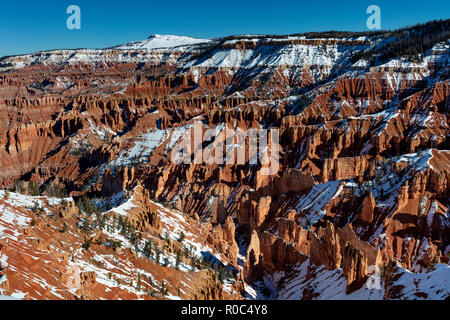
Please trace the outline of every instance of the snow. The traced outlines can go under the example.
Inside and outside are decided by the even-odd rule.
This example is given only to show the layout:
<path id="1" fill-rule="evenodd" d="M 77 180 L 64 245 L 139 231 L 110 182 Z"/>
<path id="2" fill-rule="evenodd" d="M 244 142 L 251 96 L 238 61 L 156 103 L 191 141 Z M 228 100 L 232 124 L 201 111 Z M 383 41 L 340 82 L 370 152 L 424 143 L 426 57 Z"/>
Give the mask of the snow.
<path id="1" fill-rule="evenodd" d="M 17 210 L 12 210 L 11 206 L 17 206 L 31 209 L 36 202 L 42 204 L 42 201 L 39 200 L 41 199 L 28 197 L 22 195 L 13 193 L 9 193 L 9 198 L 2 204 L 0 204 L 2 207 L 1 216 L 1 220 L 8 223 L 15 223 L 17 227 L 23 227 L 27 225 L 28 219 L 26 215 L 16 211 Z M 5 198 L 5 192 L 0 190 L 0 197 Z M 5 204 L 9 206 L 10 207 L 6 207 Z"/>
<path id="2" fill-rule="evenodd" d="M 10 238 L 16 241 L 20 233 L 17 229 L 27 227 L 32 220 L 25 214 L 24 210 L 31 210 L 36 204 L 43 207 L 44 203 L 42 198 L 26 196 L 10 192 L 7 196 L 6 191 L 0 190 L 0 237 Z M 57 199 L 53 199 L 50 203 L 57 203 Z M 16 207 L 21 208 L 20 210 L 15 209 Z M 48 213 L 49 213 L 47 209 L 43 209 Z"/>
<path id="3" fill-rule="evenodd" d="M 131 157 L 144 157 L 149 156 L 154 149 L 162 142 L 165 137 L 166 132 L 163 130 L 156 130 L 143 135 L 136 143 L 134 147 L 130 150 L 129 155 Z"/>
<path id="4" fill-rule="evenodd" d="M 415 169 L 420 172 L 428 168 L 429 167 L 433 168 L 432 167 L 429 162 L 429 161 L 432 157 L 432 149 L 427 149 L 421 153 L 417 153 L 405 154 L 399 157 L 392 158 L 394 162 L 406 162 L 412 165 L 414 169 Z"/>
<path id="5" fill-rule="evenodd" d="M 436 201 L 433 201 L 430 208 L 428 213 L 427 216 L 427 223 L 428 227 L 431 227 L 432 224 L 434 219 L 434 216 L 438 207 L 438 205 Z"/>
<path id="6" fill-rule="evenodd" d="M 183 36 L 169 35 L 164 35 L 154 34 L 146 40 L 142 41 L 135 42 L 129 43 L 115 47 L 116 49 L 127 50 L 150 50 L 170 48 L 172 49 L 177 47 L 194 45 L 203 43 L 207 43 L 211 41 L 210 39 L 198 39 L 190 37 Z"/>
<path id="7" fill-rule="evenodd" d="M 96 135 L 99 139 L 105 139 L 110 133 L 113 137 L 114 136 L 117 134 L 105 125 L 102 125 L 102 127 L 100 127 L 94 124 L 91 119 L 88 119 L 89 127 L 92 133 L 92 134 Z"/>
<path id="8" fill-rule="evenodd" d="M 349 294 L 346 293 L 347 281 L 341 269 L 330 270 L 326 270 L 325 266 L 313 267 L 312 272 L 309 268 L 311 265 L 309 259 L 297 266 L 291 274 L 280 276 L 273 280 L 276 286 L 278 283 L 279 289 L 276 298 L 282 300 L 302 300 L 305 289 L 311 290 L 317 295 L 312 299 L 316 300 L 382 300 L 384 295 L 384 290 L 376 289 L 371 290 L 366 286 Z M 382 280 L 379 287 L 384 288 Z"/>
<path id="9" fill-rule="evenodd" d="M 200 67 L 207 68 L 212 67 L 219 68 L 223 67 L 232 68 L 245 68 L 264 67 L 295 66 L 299 67 L 306 66 L 327 66 L 331 67 L 335 64 L 343 61 L 344 56 L 349 53 L 349 48 L 345 46 L 339 45 L 335 47 L 331 46 L 324 47 L 320 46 L 288 44 L 281 46 L 274 46 L 262 44 L 255 48 L 242 50 L 234 49 L 217 49 L 208 57 L 204 57 L 199 60 L 194 60 L 186 64 L 186 67 Z"/>
<path id="10" fill-rule="evenodd" d="M 161 233 L 164 237 L 165 233 L 174 241 L 178 241 L 181 233 L 185 235 L 183 243 L 185 247 L 191 248 L 193 256 L 202 257 L 206 254 L 211 256 L 225 265 L 228 265 L 225 259 L 204 243 L 200 238 L 204 232 L 198 234 L 193 233 L 192 227 L 184 214 L 175 210 L 169 210 L 157 203 L 153 202 L 161 222 Z M 79 258 L 73 266 L 80 266 L 85 270 L 97 272 L 97 282 L 98 282 L 110 287 L 116 287 L 117 285 L 114 280 L 108 279 L 105 269 L 99 268 L 87 262 L 78 262 Z M 136 206 L 134 202 L 134 196 L 124 202 L 123 195 L 118 193 L 110 203 L 115 202 L 123 201 L 119 206 L 108 211 L 106 214 L 115 213 L 122 215 L 128 215 L 128 210 Z M 106 228 L 102 231 L 111 239 L 121 242 L 121 247 L 135 249 L 135 245 L 130 242 L 125 236 L 121 234 L 117 228 Z M 137 274 L 135 269 L 126 261 L 120 263 L 125 265 L 120 267 L 125 273 L 122 283 L 129 283 L 133 278 L 127 275 Z M 176 267 L 176 255 L 164 250 L 160 252 L 159 261 L 168 261 L 168 267 Z M 117 268 L 117 264 L 111 265 L 110 261 L 114 256 L 97 255 L 93 258 L 101 265 L 105 265 L 110 270 Z M 178 265 L 179 270 L 186 273 L 187 279 L 189 279 L 188 272 L 197 272 L 197 269 L 193 270 L 192 267 L 183 262 Z M 121 288 L 137 294 L 138 296 L 142 294 L 132 286 L 121 285 Z M 145 243 L 141 242 L 137 244 L 139 248 L 138 255 L 143 256 L 142 250 Z M 177 296 L 169 295 L 165 298 L 172 300 L 180 299 Z M 140 270 L 138 273 L 144 274 L 148 277 L 155 278 L 150 274 Z M 192 288 L 186 282 L 184 288 Z M 228 289 L 231 290 L 231 283 L 227 283 Z M 153 256 L 149 258 L 155 261 L 156 257 Z M 76 255 L 78 256 L 83 252 L 81 251 Z M 207 234 L 207 229 L 202 230 Z"/>
<path id="11" fill-rule="evenodd" d="M 14 296 L 6 296 L 0 295 L 0 300 L 21 300 L 21 299 L 13 297 Z"/>
<path id="12" fill-rule="evenodd" d="M 319 300 L 380 300 L 384 298 L 385 288 L 384 280 L 380 279 L 380 289 L 375 288 L 369 289 L 367 285 L 349 294 L 346 293 L 346 289 L 347 281 L 343 274 L 341 269 L 330 270 L 326 270 L 324 266 L 315 267 L 311 265 L 309 259 L 298 265 L 290 273 L 280 273 L 265 277 L 266 288 L 278 288 L 276 299 L 289 300 L 303 299 L 304 290 L 307 289 L 318 295 L 312 299 Z M 431 272 L 423 273 L 414 273 L 398 266 L 399 271 L 397 272 L 400 276 L 389 286 L 392 287 L 400 288 L 400 294 L 390 298 L 397 299 L 416 300 L 420 299 L 439 300 L 445 300 L 450 294 L 450 266 L 445 264 L 436 264 Z"/>
<path id="13" fill-rule="evenodd" d="M 178 141 L 183 137 L 184 137 L 192 125 L 185 125 L 185 126 L 166 129 L 153 129 L 144 134 L 132 139 L 132 147 L 122 152 L 118 158 L 110 162 L 108 166 L 115 166 L 132 164 L 135 161 L 143 160 L 144 161 L 149 159 L 156 148 L 167 142 L 167 144 L 164 150 L 166 154 L 170 152 Z"/>
<path id="14" fill-rule="evenodd" d="M 193 126 L 191 125 L 187 125 L 182 127 L 177 127 L 173 129 L 171 136 L 171 140 L 170 141 L 166 147 L 165 152 L 167 153 L 174 148 L 175 144 L 183 137 L 184 137 L 188 134 L 188 130 Z"/>
<path id="15" fill-rule="evenodd" d="M 132 197 L 117 207 L 112 209 L 106 213 L 110 213 L 113 212 L 118 214 L 122 216 L 127 216 L 129 211 L 136 207 L 137 207 L 134 203 L 134 194 Z"/>
<path id="16" fill-rule="evenodd" d="M 31 54 L 7 58 L 8 63 L 12 63 L 12 67 L 4 68 L 0 68 L 0 70 L 6 70 L 11 68 L 18 69 L 37 64 L 42 64 L 47 66 L 54 65 L 61 65 L 65 64 L 69 65 L 80 64 L 111 63 L 120 63 L 124 62 L 139 63 L 145 62 L 152 63 L 177 63 L 178 59 L 177 55 L 168 55 L 161 51 L 139 51 L 137 52 L 113 49 L 80 49 L 78 50 L 57 50 L 46 52 L 39 52 Z"/>
<path id="17" fill-rule="evenodd" d="M 321 40 L 335 40 L 336 45 L 294 44 L 294 40 L 306 39 L 304 36 L 288 36 L 280 38 L 272 38 L 263 36 L 245 37 L 224 41 L 220 47 L 222 39 L 200 39 L 184 36 L 156 34 L 145 40 L 128 43 L 105 49 L 58 50 L 39 52 L 32 54 L 9 57 L 4 60 L 5 65 L 12 63 L 12 67 L 5 67 L 0 70 L 7 70 L 11 68 L 21 68 L 40 63 L 47 65 L 59 65 L 63 64 L 124 62 L 139 63 L 145 62 L 158 64 L 163 63 L 170 63 L 186 69 L 198 67 L 199 68 L 252 68 L 289 66 L 301 68 L 305 66 L 324 66 L 330 69 L 336 65 L 367 69 L 368 63 L 362 59 L 352 64 L 350 62 L 351 53 L 365 50 L 372 47 L 388 43 L 391 39 L 362 37 Z M 428 70 L 428 64 L 436 62 L 443 63 L 450 58 L 449 42 L 438 44 L 426 53 L 421 63 L 412 63 L 404 59 L 393 59 L 377 67 L 414 68 Z M 398 73 L 387 78 L 392 88 L 397 87 L 401 80 L 402 74 Z M 219 44 L 218 48 L 211 52 L 205 50 L 206 54 L 197 59 L 194 54 L 201 52 L 202 47 Z M 255 47 L 244 49 L 229 48 L 239 42 L 255 43 Z M 62 78 L 56 80 L 56 86 L 60 88 L 67 88 L 73 85 Z M 406 75 L 407 79 L 415 80 L 415 74 Z"/>
<path id="18" fill-rule="evenodd" d="M 450 294 L 450 266 L 443 264 L 436 264 L 433 271 L 426 273 L 414 273 L 402 268 L 403 273 L 399 279 L 393 284 L 396 286 L 405 286 L 402 290 L 402 294 L 400 299 L 411 299 L 420 300 L 424 299 L 437 300 L 445 300 Z M 426 296 L 422 295 L 426 293 Z"/>
<path id="19" fill-rule="evenodd" d="M 189 69 L 194 72 L 195 81 L 199 80 L 199 74 L 193 71 L 197 68 L 229 68 L 234 69 L 273 68 L 286 66 L 300 69 L 311 66 L 322 66 L 329 70 L 336 66 L 346 66 L 350 68 L 367 69 L 368 63 L 362 59 L 352 64 L 350 58 L 352 53 L 362 51 L 374 46 L 388 43 L 392 38 L 385 39 L 364 37 L 335 39 L 325 39 L 337 41 L 335 45 L 295 44 L 293 40 L 305 39 L 305 36 L 287 36 L 279 39 L 261 36 L 255 36 L 249 39 L 245 37 L 225 41 L 221 44 L 222 39 L 200 39 L 183 36 L 156 34 L 145 40 L 127 43 L 111 48 L 99 49 L 56 50 L 5 58 L 4 63 L 13 67 L 5 67 L 0 70 L 7 70 L 13 68 L 22 68 L 41 63 L 45 65 L 56 65 L 86 63 L 136 63 L 173 64 L 184 69 Z M 448 43 L 440 43 L 428 52 L 421 63 L 413 63 L 400 59 L 393 59 L 385 64 L 377 67 L 418 68 L 418 71 L 412 71 L 405 75 L 407 81 L 422 77 L 416 72 L 427 72 L 429 62 L 443 63 L 450 58 Z M 387 80 L 392 88 L 398 88 L 403 78 L 403 73 L 387 74 Z M 239 42 L 255 43 L 251 48 L 241 49 L 230 47 Z M 72 84 L 62 78 L 56 80 L 56 86 L 60 88 L 69 88 Z M 205 54 L 198 56 L 203 47 L 212 48 L 214 44 L 220 45 L 212 51 L 204 50 Z M 319 71 L 313 67 L 311 71 L 314 78 L 327 70 Z"/>
<path id="20" fill-rule="evenodd" d="M 314 185 L 310 192 L 306 195 L 302 195 L 298 201 L 295 207 L 297 212 L 303 211 L 305 215 L 301 219 L 302 225 L 306 225 L 310 224 L 313 225 L 319 220 L 324 217 L 326 213 L 324 207 L 329 201 L 335 197 L 339 196 L 343 189 L 340 185 L 342 181 L 336 180 L 321 184 Z"/>
<path id="21" fill-rule="evenodd" d="M 126 165 L 131 163 L 136 160 L 144 159 L 148 159 L 151 155 L 155 148 L 159 146 L 166 138 L 167 130 L 161 130 L 155 129 L 144 134 L 136 138 L 135 139 L 134 144 L 132 148 L 123 152 L 118 158 L 109 164 L 115 166 L 120 165 Z"/>

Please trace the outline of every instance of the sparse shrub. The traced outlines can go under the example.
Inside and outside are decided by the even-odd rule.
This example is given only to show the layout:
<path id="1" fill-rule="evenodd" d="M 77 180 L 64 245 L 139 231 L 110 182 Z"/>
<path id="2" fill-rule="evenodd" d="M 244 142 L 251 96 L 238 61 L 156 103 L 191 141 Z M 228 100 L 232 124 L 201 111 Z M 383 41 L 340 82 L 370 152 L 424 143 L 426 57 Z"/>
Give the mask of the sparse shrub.
<path id="1" fill-rule="evenodd" d="M 40 194 L 39 186 L 35 183 L 36 182 L 30 181 L 29 186 L 30 195 L 33 196 L 39 196 Z"/>
<path id="2" fill-rule="evenodd" d="M 176 263 L 175 267 L 178 271 L 180 265 L 182 261 L 182 256 L 180 251 L 177 251 L 176 258 Z"/>
<path id="3" fill-rule="evenodd" d="M 162 296 L 166 296 L 168 293 L 168 289 L 167 289 L 164 281 L 163 281 L 160 288 L 160 293 Z"/>
<path id="4" fill-rule="evenodd" d="M 185 237 L 185 236 L 184 232 L 181 232 L 179 236 L 178 242 L 182 243 L 184 241 Z"/>
<path id="5" fill-rule="evenodd" d="M 37 201 L 35 201 L 33 207 L 31 209 L 35 214 L 40 215 L 44 213 L 45 211 L 42 205 Z"/>
<path id="6" fill-rule="evenodd" d="M 89 251 L 92 243 L 92 239 L 90 237 L 87 241 L 82 244 L 82 248 L 87 251 Z"/>

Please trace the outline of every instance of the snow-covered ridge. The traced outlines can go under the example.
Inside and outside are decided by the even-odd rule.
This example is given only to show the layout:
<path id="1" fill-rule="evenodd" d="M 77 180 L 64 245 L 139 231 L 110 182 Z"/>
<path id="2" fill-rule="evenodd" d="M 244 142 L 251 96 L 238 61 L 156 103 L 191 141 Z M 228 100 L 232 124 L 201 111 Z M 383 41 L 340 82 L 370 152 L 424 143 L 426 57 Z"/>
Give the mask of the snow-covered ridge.
<path id="1" fill-rule="evenodd" d="M 249 38 L 244 36 L 231 39 L 222 38 L 210 39 L 199 39 L 185 36 L 163 35 L 153 35 L 146 40 L 127 43 L 104 49 L 84 49 L 44 51 L 26 55 L 7 57 L 0 61 L 0 71 L 10 69 L 18 69 L 38 64 L 51 65 L 87 63 L 138 63 L 142 62 L 159 64 L 164 63 L 177 64 L 185 68 L 197 67 L 204 68 L 212 67 L 245 68 L 272 66 L 288 66 L 325 65 L 331 67 L 337 64 L 346 64 L 351 52 L 365 49 L 367 45 L 358 44 L 354 45 L 346 45 L 345 42 L 362 39 L 308 39 L 313 41 L 330 40 L 336 40 L 338 44 L 322 46 L 315 43 L 309 44 L 293 44 L 289 41 L 302 40 L 308 40 L 303 36 L 288 36 L 280 38 L 265 37 Z M 254 48 L 240 49 L 229 47 L 241 42 L 253 42 L 258 45 Z M 203 54 L 191 59 L 209 44 L 212 49 L 214 44 L 219 45 L 209 53 L 207 49 Z M 279 43 L 281 44 L 275 46 L 270 44 Z M 180 53 L 188 54 L 180 57 Z"/>
<path id="2" fill-rule="evenodd" d="M 391 42 L 393 38 L 367 37 L 343 38 L 307 38 L 303 36 L 287 36 L 283 37 L 261 36 L 250 37 L 246 36 L 210 39 L 198 39 L 184 36 L 164 35 L 153 35 L 146 40 L 127 43 L 113 47 L 102 49 L 91 49 L 59 50 L 39 52 L 33 54 L 7 57 L 0 59 L 0 72 L 12 69 L 19 69 L 38 64 L 49 65 L 111 63 L 137 63 L 168 64 L 177 65 L 182 69 L 195 68 L 220 68 L 243 69 L 262 68 L 319 66 L 329 68 L 347 68 L 360 70 L 369 68 L 368 62 L 362 58 L 357 61 L 351 61 L 355 53 L 370 50 L 377 46 Z M 376 67 L 424 69 L 432 62 L 441 63 L 448 61 L 450 53 L 450 45 L 448 41 L 437 44 L 422 57 L 422 62 L 417 63 L 410 62 L 402 58 L 392 59 Z M 238 44 L 244 42 L 253 42 L 251 46 L 244 48 Z"/>
<path id="3" fill-rule="evenodd" d="M 346 288 L 347 281 L 342 275 L 342 269 L 327 270 L 322 266 L 310 268 L 310 261 L 309 260 L 296 266 L 292 275 L 280 273 L 272 277 L 266 277 L 265 281 L 272 284 L 275 287 L 280 284 L 279 290 L 274 298 L 282 300 L 298 300 L 304 298 L 304 293 L 311 289 L 315 294 L 313 300 L 382 300 L 385 293 L 382 289 L 369 289 L 366 285 L 359 289 L 351 293 L 347 293 Z M 436 264 L 432 271 L 421 273 L 413 273 L 397 265 L 399 277 L 390 284 L 390 288 L 398 287 L 398 294 L 390 299 L 397 300 L 444 300 L 449 294 L 449 284 L 450 266 L 443 264 Z M 380 280 L 383 285 L 384 287 L 384 281 Z"/>
<path id="4" fill-rule="evenodd" d="M 139 41 L 128 43 L 114 47 L 115 49 L 128 50 L 151 50 L 167 48 L 173 48 L 211 42 L 211 39 L 200 39 L 189 37 L 184 36 L 168 35 L 162 35 L 154 34 L 147 39 L 143 41 Z"/>

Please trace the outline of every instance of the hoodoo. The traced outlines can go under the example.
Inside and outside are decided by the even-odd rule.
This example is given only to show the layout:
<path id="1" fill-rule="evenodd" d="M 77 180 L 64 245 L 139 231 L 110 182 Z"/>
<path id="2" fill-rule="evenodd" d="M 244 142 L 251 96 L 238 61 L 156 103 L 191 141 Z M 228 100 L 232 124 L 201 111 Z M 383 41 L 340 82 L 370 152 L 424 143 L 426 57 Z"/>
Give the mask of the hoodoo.
<path id="1" fill-rule="evenodd" d="M 159 35 L 105 49 L 57 50 L 0 58 L 0 295 L 22 299 L 144 299 L 153 300 L 178 299 L 214 300 L 267 299 L 448 299 L 450 295 L 450 223 L 449 206 L 450 166 L 449 123 L 450 65 L 449 20 L 441 20 L 393 31 L 308 33 L 285 36 L 254 35 L 209 39 Z M 212 316 L 219 310 L 188 305 L 182 314 Z"/>

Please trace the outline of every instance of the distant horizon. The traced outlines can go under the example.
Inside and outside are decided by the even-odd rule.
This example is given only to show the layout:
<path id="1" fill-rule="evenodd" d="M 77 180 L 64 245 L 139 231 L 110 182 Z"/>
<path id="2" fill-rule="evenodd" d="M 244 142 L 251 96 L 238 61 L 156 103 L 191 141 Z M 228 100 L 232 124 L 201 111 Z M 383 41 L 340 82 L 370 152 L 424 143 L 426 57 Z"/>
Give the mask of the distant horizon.
<path id="1" fill-rule="evenodd" d="M 310 33 L 317 33 L 340 32 L 345 33 L 345 32 L 361 34 L 369 32 L 388 32 L 395 31 L 401 29 L 413 27 L 417 25 L 424 24 L 433 21 L 446 20 L 450 19 L 431 19 L 431 20 L 420 22 L 414 24 L 402 26 L 394 29 L 368 30 L 357 31 L 349 30 L 339 30 L 309 31 L 305 31 L 298 33 L 293 33 L 277 34 L 273 33 L 263 34 L 229 34 L 222 36 L 207 38 L 196 37 L 184 34 L 158 34 L 154 33 L 147 37 L 139 40 L 134 39 L 127 42 L 119 43 L 112 45 L 104 47 L 94 47 L 60 48 L 53 48 L 45 49 L 22 53 L 0 56 L 0 60 L 1 59 L 13 56 L 20 56 L 32 54 L 42 52 L 47 52 L 61 50 L 101 50 L 111 48 L 130 43 L 144 41 L 149 39 L 153 36 L 164 36 L 185 37 L 202 40 L 210 40 L 219 39 L 236 36 L 236 37 L 243 36 L 241 37 L 250 36 L 285 36 L 300 35 Z"/>
<path id="2" fill-rule="evenodd" d="M 369 16 L 366 11 L 368 5 L 377 4 L 381 9 L 381 31 L 394 30 L 428 22 L 434 20 L 449 19 L 450 3 L 441 3 L 425 2 L 416 0 L 391 2 L 387 1 L 361 1 L 351 0 L 341 4 L 331 0 L 326 0 L 318 2 L 279 0 L 275 3 L 268 0 L 253 0 L 243 1 L 231 0 L 226 3 L 210 3 L 204 0 L 187 3 L 176 0 L 167 5 L 152 1 L 128 1 L 127 4 L 102 1 L 91 2 L 86 0 L 58 1 L 50 0 L 38 5 L 27 0 L 18 2 L 3 4 L 0 14 L 0 37 L 3 41 L 0 47 L 0 57 L 31 54 L 37 52 L 56 50 L 101 49 L 112 47 L 122 44 L 148 39 L 152 34 L 182 36 L 203 39 L 215 39 L 230 36 L 261 35 L 288 35 L 312 32 L 365 32 L 378 30 L 367 30 L 366 21 Z M 67 9 L 72 3 L 81 7 L 81 30 L 70 30 L 66 29 Z"/>

